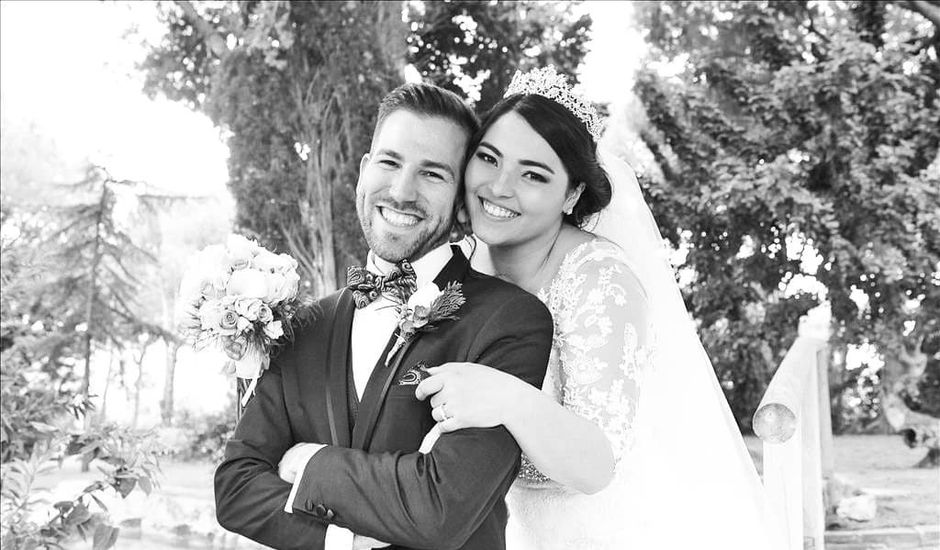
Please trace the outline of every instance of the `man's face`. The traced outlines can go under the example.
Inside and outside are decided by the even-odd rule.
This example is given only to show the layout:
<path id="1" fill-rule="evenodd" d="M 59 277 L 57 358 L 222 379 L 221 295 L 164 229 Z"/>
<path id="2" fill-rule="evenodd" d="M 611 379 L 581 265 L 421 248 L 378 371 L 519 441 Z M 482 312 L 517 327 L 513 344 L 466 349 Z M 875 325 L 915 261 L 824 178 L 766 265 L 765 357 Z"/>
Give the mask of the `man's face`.
<path id="1" fill-rule="evenodd" d="M 461 167 L 469 136 L 459 125 L 445 118 L 420 115 L 400 109 L 388 116 L 374 136 L 371 151 L 362 158 L 357 189 L 357 213 L 368 245 L 375 254 L 386 261 L 395 262 L 405 258 L 415 261 L 447 240 L 452 224 L 454 205 L 460 187 Z"/>

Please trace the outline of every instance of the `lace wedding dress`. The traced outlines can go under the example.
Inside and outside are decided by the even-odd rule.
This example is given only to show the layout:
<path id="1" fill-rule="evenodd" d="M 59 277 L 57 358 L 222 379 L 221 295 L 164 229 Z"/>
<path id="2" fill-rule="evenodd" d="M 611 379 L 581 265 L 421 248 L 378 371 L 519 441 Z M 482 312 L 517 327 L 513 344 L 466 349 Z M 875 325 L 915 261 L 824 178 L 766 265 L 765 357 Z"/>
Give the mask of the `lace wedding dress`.
<path id="1" fill-rule="evenodd" d="M 554 342 L 542 390 L 564 406 L 601 427 L 609 439 L 617 465 L 614 483 L 596 495 L 584 495 L 548 479 L 524 456 L 522 470 L 507 498 L 510 512 L 507 540 L 508 550 L 564 548 L 621 548 L 630 535 L 625 496 L 631 471 L 630 462 L 638 397 L 655 351 L 644 292 L 622 258 L 622 249 L 606 241 L 592 239 L 567 254 L 551 284 L 538 293 L 551 312 L 555 323 Z"/>

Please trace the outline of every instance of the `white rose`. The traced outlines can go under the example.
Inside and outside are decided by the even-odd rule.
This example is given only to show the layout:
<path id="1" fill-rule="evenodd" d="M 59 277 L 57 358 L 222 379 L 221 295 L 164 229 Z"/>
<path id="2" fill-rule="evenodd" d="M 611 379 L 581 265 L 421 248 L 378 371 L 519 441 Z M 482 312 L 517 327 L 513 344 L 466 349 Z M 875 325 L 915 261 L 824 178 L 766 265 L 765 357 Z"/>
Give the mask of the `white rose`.
<path id="1" fill-rule="evenodd" d="M 226 250 L 230 264 L 233 269 L 241 269 L 248 266 L 261 247 L 254 242 L 240 235 L 231 234 L 228 238 L 226 244 Z"/>
<path id="2" fill-rule="evenodd" d="M 271 321 L 264 326 L 264 334 L 273 340 L 279 339 L 284 334 L 282 325 L 281 321 Z"/>
<path id="3" fill-rule="evenodd" d="M 291 256 L 287 254 L 282 253 L 277 256 L 277 258 L 279 265 L 278 270 L 285 272 L 296 272 L 298 268 L 298 262 Z"/>
<path id="4" fill-rule="evenodd" d="M 228 277 L 228 264 L 224 248 L 220 245 L 212 245 L 193 255 L 190 259 L 189 264 L 184 273 L 180 285 L 180 298 L 188 302 L 196 302 L 200 297 L 213 298 L 218 298 L 219 290 L 223 289 Z"/>
<path id="5" fill-rule="evenodd" d="M 220 308 L 221 314 L 218 330 L 222 335 L 229 336 L 234 335 L 238 330 L 238 325 L 240 318 L 234 310 L 223 306 Z"/>
<path id="6" fill-rule="evenodd" d="M 291 300 L 296 297 L 299 287 L 300 277 L 296 270 L 291 270 L 283 274 L 286 281 L 286 283 L 281 296 L 281 301 Z"/>
<path id="7" fill-rule="evenodd" d="M 410 309 L 413 309 L 417 306 L 430 307 L 430 305 L 436 298 L 442 294 L 442 290 L 433 283 L 429 283 L 416 290 L 409 299 L 407 304 Z"/>
<path id="8" fill-rule="evenodd" d="M 261 310 L 263 304 L 261 300 L 257 298 L 240 298 L 234 302 L 235 310 L 239 315 L 252 322 L 257 320 L 260 318 Z"/>
<path id="9" fill-rule="evenodd" d="M 287 282 L 284 276 L 278 273 L 265 273 L 266 287 L 266 293 L 264 297 L 264 301 L 265 303 L 273 306 L 279 303 L 280 298 L 284 292 L 284 287 L 286 286 Z"/>
<path id="10" fill-rule="evenodd" d="M 267 304 L 261 303 L 258 314 L 258 321 L 265 324 L 273 320 L 273 313 L 271 309 Z"/>
<path id="11" fill-rule="evenodd" d="M 262 248 L 252 260 L 251 264 L 253 268 L 263 272 L 270 273 L 278 271 L 281 265 L 278 256 L 265 249 Z"/>
<path id="12" fill-rule="evenodd" d="M 264 273 L 253 269 L 241 269 L 233 272 L 228 282 L 228 295 L 262 299 L 266 297 L 268 289 L 268 282 Z"/>
<path id="13" fill-rule="evenodd" d="M 265 297 L 265 303 L 275 305 L 294 298 L 298 292 L 299 276 L 296 272 L 288 272 L 286 273 L 273 273 L 267 275 L 267 293 Z"/>

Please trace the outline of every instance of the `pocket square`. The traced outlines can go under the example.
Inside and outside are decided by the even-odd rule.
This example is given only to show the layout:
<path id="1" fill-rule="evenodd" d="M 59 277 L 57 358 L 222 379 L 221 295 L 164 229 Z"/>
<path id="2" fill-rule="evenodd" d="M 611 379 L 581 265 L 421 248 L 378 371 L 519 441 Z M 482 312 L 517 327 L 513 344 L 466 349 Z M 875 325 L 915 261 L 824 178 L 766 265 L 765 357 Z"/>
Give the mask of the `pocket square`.
<path id="1" fill-rule="evenodd" d="M 402 386 L 413 385 L 418 385 L 421 381 L 430 376 L 426 369 L 430 366 L 423 361 L 416 364 L 403 373 L 401 377 L 397 381 L 396 385 Z"/>

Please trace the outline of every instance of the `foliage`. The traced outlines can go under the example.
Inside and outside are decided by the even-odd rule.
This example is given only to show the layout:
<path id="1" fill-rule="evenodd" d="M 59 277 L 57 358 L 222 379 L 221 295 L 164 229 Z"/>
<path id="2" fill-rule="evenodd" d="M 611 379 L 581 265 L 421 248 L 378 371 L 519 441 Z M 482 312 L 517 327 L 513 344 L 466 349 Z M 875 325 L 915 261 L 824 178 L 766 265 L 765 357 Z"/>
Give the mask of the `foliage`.
<path id="1" fill-rule="evenodd" d="M 2 398 L 0 420 L 0 463 L 6 463 L 14 459 L 24 459 L 32 455 L 36 446 L 61 430 L 57 424 L 70 417 L 80 419 L 90 408 L 90 403 L 83 400 L 72 391 L 67 391 L 68 384 L 52 384 L 49 376 L 39 376 L 40 383 L 30 383 L 20 351 L 16 346 L 3 351 L 0 367 L 0 394 Z"/>
<path id="2" fill-rule="evenodd" d="M 91 533 L 94 550 L 103 550 L 114 546 L 119 532 L 110 522 L 107 508 L 100 498 L 105 491 L 112 490 L 125 499 L 136 487 L 149 494 L 155 484 L 155 477 L 159 470 L 150 434 L 135 433 L 112 426 L 104 426 L 69 441 L 64 438 L 47 439 L 43 444 L 35 446 L 27 458 L 17 458 L 0 466 L 0 509 L 2 513 L 0 536 L 4 548 L 23 549 L 61 547 L 62 542 L 76 533 L 85 538 Z M 108 466 L 98 466 L 104 477 L 82 490 L 75 498 L 51 504 L 54 512 L 49 519 L 37 522 L 36 508 L 45 507 L 49 504 L 35 486 L 37 479 L 54 471 L 67 456 L 96 457 Z"/>
<path id="3" fill-rule="evenodd" d="M 19 244 L 11 263 L 4 266 L 7 277 L 14 277 L 18 272 L 22 277 L 13 283 L 15 297 L 7 300 L 4 321 L 16 325 L 30 319 L 31 327 L 48 328 L 57 345 L 49 361 L 54 363 L 63 355 L 70 356 L 73 370 L 79 357 L 84 364 L 84 376 L 79 393 L 88 400 L 91 355 L 96 345 L 120 347 L 144 333 L 172 339 L 171 335 L 157 325 L 146 321 L 137 303 L 141 288 L 139 277 L 142 267 L 153 261 L 153 256 L 137 244 L 118 216 L 118 200 L 135 200 L 140 207 L 148 207 L 164 199 L 141 191 L 141 183 L 115 179 L 101 166 L 89 166 L 81 180 L 67 188 L 65 193 L 74 199 L 69 204 L 35 211 L 20 207 L 18 215 L 22 221 L 15 229 L 18 240 L 31 239 Z M 37 255 L 33 247 L 37 247 L 43 254 Z"/>
<path id="4" fill-rule="evenodd" d="M 185 460 L 209 460 L 215 463 L 220 463 L 222 459 L 226 442 L 234 431 L 235 419 L 230 411 L 234 409 L 234 402 L 232 407 L 221 412 L 205 415 L 198 415 L 186 410 L 180 411 L 172 428 L 162 430 L 172 430 L 173 447 L 166 450 L 175 458 Z M 169 438 L 170 434 L 164 436 Z"/>
<path id="5" fill-rule="evenodd" d="M 651 45 L 652 64 L 639 75 L 636 89 L 651 123 L 642 137 L 657 162 L 643 182 L 663 233 L 674 246 L 689 250 L 682 269 L 689 280 L 687 301 L 723 381 L 739 422 L 747 427 L 769 377 L 795 336 L 797 316 L 824 298 L 830 303 L 837 329 L 836 347 L 871 342 L 889 359 L 904 347 L 917 348 L 927 320 L 940 317 L 940 207 L 937 152 L 940 141 L 940 66 L 937 59 L 937 28 L 919 15 L 887 2 L 677 2 L 644 4 L 640 11 Z M 816 281 L 826 288 L 820 293 L 805 281 Z M 657 68 L 677 74 L 664 77 Z"/>
<path id="6" fill-rule="evenodd" d="M 928 356 L 923 374 L 916 382 L 915 387 L 904 395 L 906 403 L 913 411 L 920 412 L 940 419 L 940 320 L 938 320 L 934 333 L 928 336 L 925 340 L 922 349 Z"/>
<path id="7" fill-rule="evenodd" d="M 411 25 L 411 32 L 408 37 L 408 59 L 426 80 L 463 95 L 465 87 L 479 86 L 476 104 L 477 111 L 483 112 L 493 106 L 502 96 L 516 70 L 524 70 L 554 64 L 560 73 L 566 74 L 573 85 L 577 83 L 577 70 L 585 54 L 592 20 L 588 14 L 576 15 L 573 2 L 492 2 L 454 1 L 409 3 L 407 18 Z"/>
<path id="8" fill-rule="evenodd" d="M 864 432 L 879 417 L 882 406 L 882 397 L 880 391 L 880 378 L 871 365 L 864 363 L 857 368 L 845 370 L 841 375 L 837 383 L 830 385 L 832 426 L 833 434 Z"/>
<path id="9" fill-rule="evenodd" d="M 2 543 L 4 548 L 56 547 L 73 533 L 92 534 L 95 549 L 113 546 L 117 533 L 109 524 L 106 510 L 92 511 L 101 492 L 112 487 L 124 497 L 136 486 L 149 492 L 156 469 L 155 454 L 149 437 L 102 425 L 82 431 L 77 424 L 92 411 L 88 393 L 88 362 L 93 342 L 119 346 L 145 328 L 132 304 L 139 290 L 135 285 L 136 269 L 144 265 L 139 248 L 117 220 L 117 207 L 121 184 L 99 167 L 90 167 L 79 185 L 60 189 L 57 205 L 35 206 L 19 201 L 4 201 L 0 221 L 0 273 L 4 290 L 0 298 L 0 404 L 2 408 L 0 508 L 2 512 Z M 96 456 L 107 463 L 103 478 L 69 501 L 54 504 L 52 514 L 43 513 L 49 506 L 35 490 L 35 480 L 49 471 L 51 462 L 60 464 L 70 454 L 90 460 Z M 86 367 L 84 378 L 75 374 L 84 359 Z M 71 447 L 65 433 L 76 433 Z M 37 522 L 45 514 L 52 519 Z"/>

